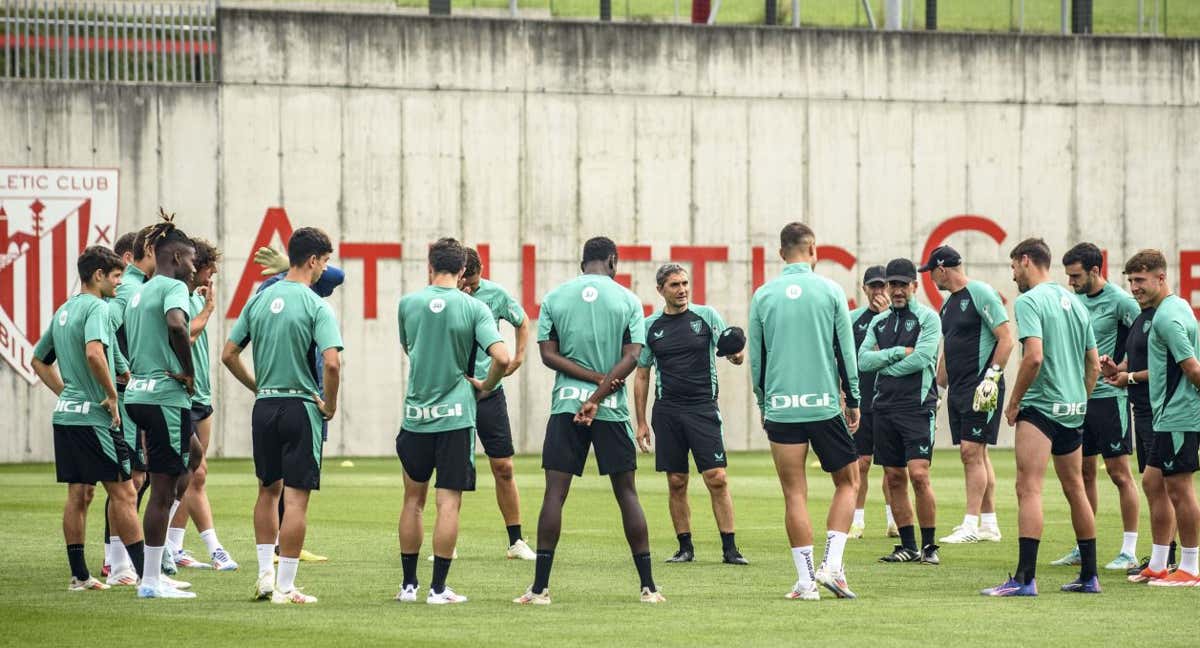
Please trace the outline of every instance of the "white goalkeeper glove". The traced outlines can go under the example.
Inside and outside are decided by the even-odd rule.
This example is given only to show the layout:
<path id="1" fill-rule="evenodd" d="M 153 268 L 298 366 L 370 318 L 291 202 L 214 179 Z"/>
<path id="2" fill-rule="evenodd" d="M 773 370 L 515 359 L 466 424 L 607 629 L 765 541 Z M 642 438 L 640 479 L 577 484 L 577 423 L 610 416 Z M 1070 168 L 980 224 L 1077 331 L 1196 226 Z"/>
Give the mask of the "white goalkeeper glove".
<path id="1" fill-rule="evenodd" d="M 977 387 L 974 394 L 972 409 L 977 412 L 991 412 L 998 406 L 999 382 L 1003 374 L 1000 368 L 995 364 L 987 369 L 984 378 Z"/>

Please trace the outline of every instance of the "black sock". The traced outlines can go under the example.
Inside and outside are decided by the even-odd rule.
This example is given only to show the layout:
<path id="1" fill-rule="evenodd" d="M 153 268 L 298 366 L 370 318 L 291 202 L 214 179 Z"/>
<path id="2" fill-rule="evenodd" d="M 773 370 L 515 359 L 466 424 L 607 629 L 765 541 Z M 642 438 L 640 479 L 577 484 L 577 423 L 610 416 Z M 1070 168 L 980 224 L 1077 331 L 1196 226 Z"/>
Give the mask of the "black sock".
<path id="1" fill-rule="evenodd" d="M 401 559 L 403 575 L 402 586 L 414 586 L 418 585 L 417 576 L 416 572 L 418 563 L 419 553 L 406 554 L 401 552 Z"/>
<path id="2" fill-rule="evenodd" d="M 657 591 L 652 576 L 652 566 L 650 552 L 633 554 L 634 563 L 639 575 L 641 587 L 648 588 L 652 591 Z"/>
<path id="3" fill-rule="evenodd" d="M 1168 557 L 1167 561 L 1168 565 L 1173 565 L 1177 564 L 1176 559 L 1177 541 L 1172 540 L 1169 547 Z"/>
<path id="4" fill-rule="evenodd" d="M 436 594 L 440 594 L 444 591 L 446 579 L 451 565 L 452 559 L 439 557 L 435 555 L 434 559 L 433 572 L 431 580 L 431 591 Z"/>
<path id="5" fill-rule="evenodd" d="M 510 546 L 514 545 L 517 541 L 522 539 L 522 531 L 520 523 L 515 525 L 510 525 L 506 526 Z"/>
<path id="6" fill-rule="evenodd" d="M 723 552 L 725 553 L 736 550 L 735 537 L 735 532 L 724 533 L 723 531 L 720 535 L 722 543 Z"/>
<path id="7" fill-rule="evenodd" d="M 1034 580 L 1036 575 L 1036 565 L 1040 539 L 1021 537 L 1019 540 L 1019 558 L 1016 573 L 1014 577 L 1017 581 L 1023 584 L 1028 584 Z"/>
<path id="8" fill-rule="evenodd" d="M 547 590 L 554 557 L 554 550 L 539 550 L 536 553 L 535 578 L 531 589 L 535 593 L 539 594 Z"/>
<path id="9" fill-rule="evenodd" d="M 902 546 L 911 550 L 915 551 L 919 548 L 916 545 L 914 525 L 909 525 L 899 527 L 899 532 Z"/>
<path id="10" fill-rule="evenodd" d="M 1086 581 L 1089 580 L 1097 575 L 1097 565 L 1096 540 L 1094 538 L 1085 540 L 1078 540 L 1077 543 L 1081 557 L 1080 580 Z"/>
<path id="11" fill-rule="evenodd" d="M 106 497 L 105 503 L 104 532 L 103 538 L 106 545 L 109 541 L 110 536 L 111 537 L 109 520 L 110 498 Z"/>
<path id="12" fill-rule="evenodd" d="M 935 544 L 936 527 L 921 527 L 920 531 L 922 540 L 922 547 L 923 547 Z"/>
<path id="13" fill-rule="evenodd" d="M 694 547 L 692 541 L 692 534 L 688 532 L 677 534 L 679 546 L 679 551 L 692 551 L 694 554 Z"/>
<path id="14" fill-rule="evenodd" d="M 86 565 L 86 561 L 84 555 L 84 544 L 69 544 L 67 547 L 67 555 L 71 571 L 74 578 L 80 581 L 85 581 L 90 578 L 90 574 Z"/>
<path id="15" fill-rule="evenodd" d="M 139 541 L 136 543 L 124 545 L 137 574 L 140 579 L 143 575 L 144 567 L 144 541 Z"/>

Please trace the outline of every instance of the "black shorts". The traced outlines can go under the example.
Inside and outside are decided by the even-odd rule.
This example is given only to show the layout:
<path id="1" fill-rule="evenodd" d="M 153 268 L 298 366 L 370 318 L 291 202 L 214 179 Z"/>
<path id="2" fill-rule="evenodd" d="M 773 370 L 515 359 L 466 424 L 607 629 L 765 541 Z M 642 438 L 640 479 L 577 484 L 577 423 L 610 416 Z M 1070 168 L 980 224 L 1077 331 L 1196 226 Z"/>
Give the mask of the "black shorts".
<path id="1" fill-rule="evenodd" d="M 120 430 L 94 426 L 78 426 L 53 424 L 56 473 L 58 483 L 94 485 L 98 482 L 117 482 L 127 480 L 130 474 L 129 451 Z"/>
<path id="2" fill-rule="evenodd" d="M 118 402 L 122 419 L 122 435 L 126 446 L 129 452 L 130 470 L 136 472 L 147 472 L 143 446 L 144 433 L 129 415 L 124 402 L 123 386 L 119 386 L 118 393 Z"/>
<path id="3" fill-rule="evenodd" d="M 252 443 L 256 475 L 262 485 L 270 485 L 282 479 L 285 486 L 305 490 L 319 490 L 323 445 L 321 434 L 323 419 L 314 401 L 304 398 L 261 398 L 256 400 L 252 412 Z"/>
<path id="4" fill-rule="evenodd" d="M 874 416 L 873 412 L 861 412 L 860 417 L 860 423 L 858 428 L 853 434 L 856 451 L 859 457 L 868 457 L 874 455 Z"/>
<path id="5" fill-rule="evenodd" d="M 1129 423 L 1129 411 L 1127 397 L 1116 397 L 1092 399 L 1088 401 L 1082 433 L 1083 456 L 1091 456 L 1100 455 L 1106 459 L 1132 454 L 1133 444 Z"/>
<path id="6" fill-rule="evenodd" d="M 1153 430 L 1153 417 L 1151 412 L 1139 413 L 1135 411 L 1133 416 L 1139 474 L 1144 472 L 1154 444 L 1155 434 Z"/>
<path id="7" fill-rule="evenodd" d="M 179 475 L 188 470 L 190 444 L 194 427 L 189 408 L 146 404 L 132 404 L 126 403 L 126 410 L 145 436 L 146 450 L 146 461 L 148 472 L 156 474 Z"/>
<path id="8" fill-rule="evenodd" d="M 196 403 L 192 403 L 190 412 L 193 423 L 198 423 L 212 416 L 214 411 L 211 405 Z M 193 434 L 195 431 L 193 428 Z"/>
<path id="9" fill-rule="evenodd" d="M 655 437 L 655 463 L 657 472 L 689 473 L 688 454 L 690 450 L 698 471 L 702 473 L 717 468 L 727 467 L 721 415 L 715 404 L 705 411 L 683 411 L 670 405 L 657 403 L 652 411 L 651 424 Z"/>
<path id="10" fill-rule="evenodd" d="M 1069 428 L 1053 420 L 1035 408 L 1027 407 L 1019 409 L 1017 422 L 1027 422 L 1033 424 L 1052 442 L 1051 455 L 1059 456 L 1069 454 L 1080 448 L 1082 444 L 1082 428 Z"/>
<path id="11" fill-rule="evenodd" d="M 475 444 L 475 431 L 471 427 L 441 432 L 413 432 L 402 429 L 396 438 L 396 451 L 405 472 L 412 480 L 421 483 L 428 483 L 436 469 L 437 477 L 434 488 L 461 491 L 475 491 L 476 473 L 474 460 Z"/>
<path id="12" fill-rule="evenodd" d="M 824 471 L 830 473 L 837 471 L 852 463 L 857 462 L 857 454 L 853 440 L 842 416 L 839 415 L 826 420 L 809 422 L 775 422 L 768 420 L 763 423 L 769 440 L 777 444 L 809 444 L 819 460 Z"/>
<path id="13" fill-rule="evenodd" d="M 619 422 L 595 419 L 590 426 L 576 425 L 573 420 L 574 415 L 569 413 L 551 414 L 548 420 L 542 454 L 542 466 L 544 470 L 551 470 L 582 476 L 590 447 L 594 446 L 599 475 L 607 475 L 633 471 L 637 469 L 636 450 L 632 429 L 627 421 Z"/>
<path id="14" fill-rule="evenodd" d="M 902 412 L 884 412 L 876 410 L 875 415 L 874 428 L 875 450 L 874 463 L 886 467 L 905 468 L 910 461 L 918 460 L 932 461 L 932 452 L 934 445 L 936 413 L 927 409 Z"/>
<path id="15" fill-rule="evenodd" d="M 486 455 L 490 458 L 506 458 L 515 455 L 505 393 L 503 389 L 499 389 L 486 398 L 477 402 L 476 433 Z"/>
<path id="16" fill-rule="evenodd" d="M 1154 432 L 1154 439 L 1147 465 L 1160 469 L 1164 476 L 1169 476 L 1194 473 L 1200 470 L 1200 432 Z"/>
<path id="17" fill-rule="evenodd" d="M 995 446 L 997 445 L 1005 393 L 1003 383 L 1001 383 L 997 399 L 998 407 L 990 412 L 977 412 L 973 410 L 973 399 L 968 400 L 964 403 L 949 399 L 947 406 L 948 421 L 953 445 L 958 446 L 964 441 Z"/>

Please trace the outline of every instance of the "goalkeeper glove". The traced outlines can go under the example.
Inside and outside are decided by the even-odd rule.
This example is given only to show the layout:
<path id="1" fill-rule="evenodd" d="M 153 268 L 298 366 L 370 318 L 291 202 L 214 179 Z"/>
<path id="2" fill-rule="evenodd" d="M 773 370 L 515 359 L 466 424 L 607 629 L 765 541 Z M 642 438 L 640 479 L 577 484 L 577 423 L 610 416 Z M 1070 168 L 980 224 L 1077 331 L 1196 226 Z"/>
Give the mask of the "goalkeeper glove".
<path id="1" fill-rule="evenodd" d="M 977 412 L 991 412 L 998 406 L 999 382 L 1003 374 L 998 365 L 993 365 L 987 369 L 983 379 L 976 389 L 974 395 L 972 409 Z"/>
<path id="2" fill-rule="evenodd" d="M 261 247 L 254 253 L 254 262 L 264 267 L 262 274 L 264 276 L 270 276 L 285 272 L 289 269 L 290 263 L 287 257 L 270 247 Z"/>

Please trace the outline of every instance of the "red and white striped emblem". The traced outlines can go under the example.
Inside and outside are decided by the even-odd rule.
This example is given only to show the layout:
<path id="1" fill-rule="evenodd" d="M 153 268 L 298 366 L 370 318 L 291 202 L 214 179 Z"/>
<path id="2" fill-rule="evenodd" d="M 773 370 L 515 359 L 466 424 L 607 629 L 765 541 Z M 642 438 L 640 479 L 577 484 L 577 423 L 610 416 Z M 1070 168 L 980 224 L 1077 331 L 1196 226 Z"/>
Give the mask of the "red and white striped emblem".
<path id="1" fill-rule="evenodd" d="M 31 368 L 32 351 L 55 310 L 80 289 L 76 263 L 79 253 L 89 245 L 100 244 L 110 246 L 115 242 L 118 207 L 118 171 L 108 169 L 21 168 L 0 168 L 0 355 L 31 384 L 37 380 Z"/>

